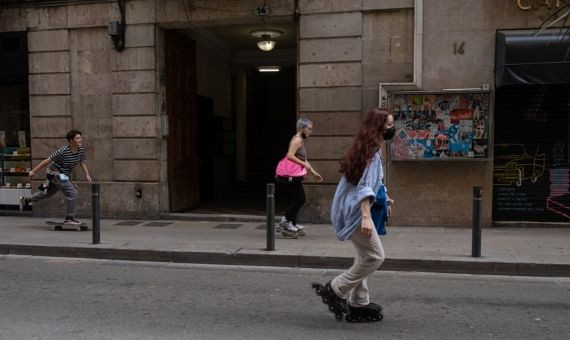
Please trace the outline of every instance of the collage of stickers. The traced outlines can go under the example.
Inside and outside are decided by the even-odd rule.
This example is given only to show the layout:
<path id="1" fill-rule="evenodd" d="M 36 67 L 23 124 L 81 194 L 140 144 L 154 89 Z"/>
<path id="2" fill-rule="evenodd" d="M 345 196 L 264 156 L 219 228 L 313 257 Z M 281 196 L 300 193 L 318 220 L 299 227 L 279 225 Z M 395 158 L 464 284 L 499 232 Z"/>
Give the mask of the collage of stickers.
<path id="1" fill-rule="evenodd" d="M 427 160 L 484 158 L 488 157 L 489 118 L 490 93 L 478 93 L 394 94 L 392 101 L 396 131 L 394 138 L 391 143 L 392 160 Z"/>

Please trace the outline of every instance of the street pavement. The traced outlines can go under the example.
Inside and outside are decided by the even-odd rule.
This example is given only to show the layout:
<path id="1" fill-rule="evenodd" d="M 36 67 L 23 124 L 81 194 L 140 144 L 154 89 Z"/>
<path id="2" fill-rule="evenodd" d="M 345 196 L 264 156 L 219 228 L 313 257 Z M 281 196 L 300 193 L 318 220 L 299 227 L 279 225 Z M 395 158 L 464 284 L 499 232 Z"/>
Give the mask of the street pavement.
<path id="1" fill-rule="evenodd" d="M 337 240 L 330 225 L 306 224 L 307 235 L 298 239 L 287 239 L 278 234 L 275 241 L 276 251 L 266 251 L 266 226 L 259 222 L 242 222 L 167 220 L 101 220 L 101 244 L 92 245 L 92 232 L 64 231 L 52 231 L 43 218 L 0 216 L 0 254 L 10 254 L 171 262 L 342 269 L 350 266 L 353 261 L 352 243 Z M 471 258 L 471 230 L 467 228 L 430 228 L 388 227 L 388 235 L 381 237 L 387 258 L 381 269 L 393 270 L 461 273 L 570 277 L 570 228 L 526 228 L 504 227 L 484 228 L 482 235 L 482 258 Z"/>
<path id="2" fill-rule="evenodd" d="M 561 278 L 378 271 L 369 277 L 368 284 L 372 300 L 384 306 L 384 318 L 381 322 L 354 324 L 336 320 L 310 287 L 312 281 L 326 282 L 340 272 L 336 270 L 186 264 L 40 257 L 7 255 L 0 258 L 0 339 L 25 339 L 59 340 L 108 339 L 314 339 L 568 339 L 570 328 L 568 321 L 570 278 Z"/>

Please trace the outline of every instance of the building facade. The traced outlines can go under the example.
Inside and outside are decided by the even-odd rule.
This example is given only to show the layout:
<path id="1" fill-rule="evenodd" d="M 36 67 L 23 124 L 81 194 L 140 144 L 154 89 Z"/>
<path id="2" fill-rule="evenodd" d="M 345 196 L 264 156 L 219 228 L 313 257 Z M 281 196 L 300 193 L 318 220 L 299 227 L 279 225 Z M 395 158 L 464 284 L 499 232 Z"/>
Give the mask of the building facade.
<path id="1" fill-rule="evenodd" d="M 188 211 L 208 199 L 221 205 L 237 183 L 253 183 L 245 189 L 245 195 L 264 198 L 263 186 L 255 186 L 270 179 L 277 160 L 284 154 L 297 117 L 307 117 L 315 123 L 315 134 L 306 142 L 310 163 L 326 178 L 322 184 L 306 179 L 307 202 L 299 219 L 314 222 L 329 221 L 331 199 L 339 179 L 338 160 L 349 145 L 365 114 L 375 106 L 394 106 L 394 95 L 406 91 L 444 95 L 452 90 L 488 91 L 487 153 L 481 159 L 400 161 L 393 159 L 391 149 L 384 150 L 387 186 L 396 203 L 390 224 L 405 226 L 471 226 L 472 216 L 472 187 L 483 187 L 483 226 L 490 226 L 494 220 L 542 221 L 523 212 L 503 218 L 496 204 L 521 198 L 528 206 L 533 201 L 519 192 L 525 177 L 515 167 L 513 181 L 499 185 L 513 188 L 499 195 L 495 165 L 497 107 L 496 64 L 497 31 L 536 29 L 548 14 L 564 6 L 565 1 L 453 0 L 271 0 L 263 8 L 258 1 L 132 0 L 122 1 L 6 1 L 0 12 L 0 34 L 23 34 L 27 51 L 29 135 L 33 165 L 38 163 L 64 142 L 65 132 L 73 127 L 83 131 L 87 142 L 88 164 L 95 180 L 101 184 L 102 216 L 107 217 L 134 218 L 156 217 L 173 212 Z M 282 33 L 273 52 L 259 51 L 254 31 L 275 30 Z M 33 206 L 34 216 L 57 215 L 63 206 L 59 198 Z M 90 190 L 79 172 L 75 177 L 81 192 L 81 212 L 90 214 Z M 527 181 L 550 187 L 545 163 L 542 172 L 529 176 Z M 260 66 L 280 66 L 280 75 L 269 78 L 257 72 Z M 562 154 L 568 155 L 567 130 L 560 146 Z M 39 186 L 42 175 L 38 175 L 31 187 Z M 503 209 L 516 211 L 514 202 Z M 124 37 L 120 27 L 111 22 L 124 23 Z M 543 151 L 533 152 L 534 162 Z M 517 141 L 500 141 L 511 146 Z M 559 163 L 568 163 L 566 155 Z"/>

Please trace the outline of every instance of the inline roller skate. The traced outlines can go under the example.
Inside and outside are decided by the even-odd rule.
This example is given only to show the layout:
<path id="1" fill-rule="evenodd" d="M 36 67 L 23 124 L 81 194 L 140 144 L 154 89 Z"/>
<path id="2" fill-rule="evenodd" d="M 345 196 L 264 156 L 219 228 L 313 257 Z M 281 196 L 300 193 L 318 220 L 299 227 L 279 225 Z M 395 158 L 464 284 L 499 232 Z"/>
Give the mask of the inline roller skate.
<path id="1" fill-rule="evenodd" d="M 275 227 L 276 232 L 281 233 L 284 237 L 288 237 L 296 239 L 299 237 L 299 230 L 294 226 L 293 226 L 291 222 L 286 220 L 284 216 L 279 224 Z"/>
<path id="2" fill-rule="evenodd" d="M 297 229 L 297 231 L 298 235 L 300 236 L 304 236 L 306 235 L 304 226 L 300 225 L 301 224 L 297 224 L 293 226 Z"/>
<path id="3" fill-rule="evenodd" d="M 346 322 L 368 322 L 381 321 L 383 318 L 382 308 L 380 305 L 373 303 L 368 304 L 368 305 L 360 307 L 354 307 L 348 304 L 348 312 L 345 318 Z"/>
<path id="4" fill-rule="evenodd" d="M 315 289 L 316 294 L 321 297 L 323 303 L 327 304 L 330 312 L 334 313 L 337 320 L 343 320 L 343 313 L 347 313 L 348 309 L 346 300 L 338 296 L 333 290 L 331 286 L 331 280 L 323 286 L 319 283 L 312 283 L 312 288 Z"/>

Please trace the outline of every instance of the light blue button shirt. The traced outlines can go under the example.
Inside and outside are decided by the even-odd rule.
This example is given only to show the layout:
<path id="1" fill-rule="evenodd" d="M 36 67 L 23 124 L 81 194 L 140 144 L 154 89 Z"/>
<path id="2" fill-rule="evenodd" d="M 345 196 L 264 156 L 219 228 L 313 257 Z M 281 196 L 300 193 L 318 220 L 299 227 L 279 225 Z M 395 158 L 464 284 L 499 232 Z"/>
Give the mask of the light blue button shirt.
<path id="1" fill-rule="evenodd" d="M 382 159 L 379 150 L 366 167 L 361 178 L 356 186 L 348 182 L 343 175 L 337 187 L 333 200 L 331 210 L 331 218 L 332 224 L 336 231 L 337 238 L 342 241 L 349 239 L 353 232 L 361 225 L 362 217 L 360 203 L 366 198 L 370 199 L 371 203 L 375 201 L 376 194 L 383 182 L 383 176 Z"/>

